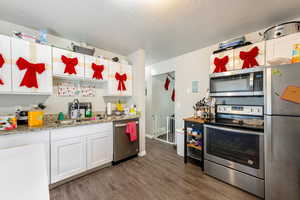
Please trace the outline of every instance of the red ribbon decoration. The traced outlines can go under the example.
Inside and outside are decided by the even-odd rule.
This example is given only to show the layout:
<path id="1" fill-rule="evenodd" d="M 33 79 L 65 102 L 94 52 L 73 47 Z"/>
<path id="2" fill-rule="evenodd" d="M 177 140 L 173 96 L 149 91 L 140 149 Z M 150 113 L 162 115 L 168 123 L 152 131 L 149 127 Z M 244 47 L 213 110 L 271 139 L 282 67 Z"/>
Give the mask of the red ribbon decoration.
<path id="1" fill-rule="evenodd" d="M 36 73 L 40 74 L 44 72 L 45 70 L 45 64 L 43 63 L 34 64 L 29 62 L 23 58 L 21 56 L 17 61 L 16 63 L 19 69 L 22 70 L 27 69 L 27 70 L 20 85 L 21 86 L 25 86 L 29 88 L 36 87 L 34 88 L 38 88 L 38 84 L 37 80 Z"/>
<path id="2" fill-rule="evenodd" d="M 64 73 L 73 74 L 77 74 L 76 69 L 75 71 L 75 67 L 78 63 L 78 59 L 76 58 L 69 58 L 63 55 L 61 57 L 62 62 L 66 65 L 65 68 Z"/>
<path id="3" fill-rule="evenodd" d="M 175 89 L 173 89 L 171 99 L 174 103 L 175 100 Z"/>
<path id="4" fill-rule="evenodd" d="M 168 90 L 170 83 L 170 81 L 168 77 L 167 76 L 164 86 L 165 90 Z"/>
<path id="5" fill-rule="evenodd" d="M 3 57 L 1 53 L 0 56 L 0 68 L 2 68 L 5 62 L 4 58 Z M 2 79 L 0 77 L 0 85 L 4 85 L 4 83 Z"/>
<path id="6" fill-rule="evenodd" d="M 222 58 L 219 58 L 215 57 L 214 62 L 214 63 L 216 67 L 217 68 L 215 68 L 213 73 L 225 72 L 227 71 L 226 66 L 227 62 L 228 64 L 229 58 L 230 57 L 226 56 Z"/>
<path id="7" fill-rule="evenodd" d="M 127 75 L 125 74 L 120 75 L 117 71 L 115 75 L 116 80 L 117 80 L 119 81 L 118 86 L 118 91 L 126 91 L 125 82 L 126 80 L 127 82 Z"/>
<path id="8" fill-rule="evenodd" d="M 97 79 L 98 80 L 102 79 L 103 81 L 103 78 L 102 73 L 104 69 L 104 65 L 98 65 L 94 63 L 92 63 L 92 68 L 94 71 L 93 78 Z"/>
<path id="9" fill-rule="evenodd" d="M 255 59 L 259 52 L 259 50 L 257 46 L 253 47 L 250 51 L 246 52 L 242 51 L 240 53 L 240 60 L 241 58 L 244 62 L 243 63 L 242 69 L 251 68 L 255 66 L 259 66 L 259 65 L 256 59 Z"/>

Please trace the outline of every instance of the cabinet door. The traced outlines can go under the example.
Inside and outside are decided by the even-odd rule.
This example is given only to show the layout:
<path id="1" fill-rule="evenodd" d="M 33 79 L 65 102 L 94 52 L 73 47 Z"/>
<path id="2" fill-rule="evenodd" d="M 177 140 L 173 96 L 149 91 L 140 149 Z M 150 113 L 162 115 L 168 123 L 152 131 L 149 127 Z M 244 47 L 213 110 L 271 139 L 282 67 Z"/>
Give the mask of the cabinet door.
<path id="1" fill-rule="evenodd" d="M 300 44 L 300 33 L 295 33 L 290 35 L 275 39 L 269 40 L 266 41 L 266 63 L 267 65 L 271 65 L 270 62 L 273 61 L 275 60 L 273 59 L 284 58 L 291 59 L 292 57 L 293 45 L 296 44 Z"/>
<path id="2" fill-rule="evenodd" d="M 108 79 L 108 72 L 109 68 L 108 65 L 108 61 L 104 59 L 100 58 L 98 58 L 90 56 L 85 56 L 85 79 L 95 80 L 99 80 L 94 78 L 93 79 L 94 71 L 92 68 L 92 64 L 95 63 L 97 65 L 103 65 L 104 67 L 104 69 L 102 73 L 102 77 L 103 77 L 102 81 L 107 81 Z M 101 81 L 100 79 L 99 81 Z"/>
<path id="3" fill-rule="evenodd" d="M 113 149 L 112 132 L 101 132 L 103 133 L 98 133 L 94 135 L 87 136 L 87 168 L 90 169 L 100 166 L 104 164 L 112 162 L 113 158 Z"/>
<path id="4" fill-rule="evenodd" d="M 264 41 L 250 45 L 245 46 L 240 48 L 234 49 L 234 69 L 237 70 L 242 69 L 242 67 L 244 62 L 245 61 L 240 58 L 240 53 L 241 51 L 248 52 L 254 48 L 255 47 L 257 47 L 259 50 L 258 54 L 255 58 L 258 64 L 258 66 L 264 66 L 265 64 L 265 41 Z"/>
<path id="5" fill-rule="evenodd" d="M 130 65 L 125 64 L 121 64 L 121 74 L 125 74 L 124 73 L 127 75 L 127 81 L 125 82 L 126 90 L 124 91 L 122 91 L 122 95 L 127 96 L 132 96 L 133 87 L 132 82 L 133 84 L 132 66 Z"/>
<path id="6" fill-rule="evenodd" d="M 51 183 L 54 183 L 69 177 L 73 176 L 82 172 L 86 170 L 86 157 L 85 142 L 83 137 L 79 137 L 73 138 L 63 140 L 55 141 L 51 144 Z"/>
<path id="7" fill-rule="evenodd" d="M 227 55 L 229 59 L 225 67 L 226 67 L 226 70 L 229 71 L 234 70 L 234 57 L 233 50 L 227 50 L 229 51 L 225 51 L 215 54 L 214 53 L 211 57 L 210 64 L 210 73 L 213 73 L 216 67 L 216 65 L 214 63 L 215 58 L 219 58 L 220 59 L 226 57 Z"/>
<path id="8" fill-rule="evenodd" d="M 1 65 L 0 66 L 0 92 L 10 92 L 12 91 L 11 74 L 11 46 L 10 41 L 11 41 L 9 37 L 2 35 L 0 35 L 0 54 L 2 57 L 4 63 Z"/>
<path id="9" fill-rule="evenodd" d="M 49 135 L 49 131 L 42 131 L 40 132 L 29 133 L 10 135 L 4 135 L 0 137 L 0 149 L 4 149 L 16 147 L 25 145 L 42 143 L 44 145 L 45 149 L 45 155 L 47 166 L 47 172 L 49 179 L 49 184 L 50 182 L 50 154 Z"/>
<path id="10" fill-rule="evenodd" d="M 33 43 L 26 41 L 18 39 L 12 38 L 12 44 L 11 42 L 12 52 L 12 81 L 13 91 L 19 93 L 28 93 L 33 94 L 31 93 L 52 94 L 52 72 L 51 51 L 51 47 L 49 46 Z M 45 64 L 45 69 L 42 73 L 34 72 L 37 80 L 37 84 L 38 88 L 32 87 L 30 88 L 26 86 L 20 86 L 21 83 L 27 71 L 27 69 L 20 70 L 16 63 L 19 58 L 22 58 L 31 63 L 34 64 L 42 63 Z"/>
<path id="11" fill-rule="evenodd" d="M 56 76 L 62 77 L 77 78 L 84 78 L 84 55 L 77 53 L 61 49 L 57 48 L 52 48 L 52 52 L 53 68 L 53 75 Z M 62 58 L 62 56 L 66 56 L 68 58 L 76 58 L 78 59 L 78 63 L 75 67 L 76 74 L 63 73 L 65 72 L 66 65 L 63 63 Z"/>
<path id="12" fill-rule="evenodd" d="M 122 92 L 118 90 L 118 87 L 119 81 L 117 81 L 115 77 L 116 73 L 121 73 L 121 64 L 119 63 L 109 61 L 109 77 L 107 91 L 107 96 L 121 96 L 122 94 Z"/>

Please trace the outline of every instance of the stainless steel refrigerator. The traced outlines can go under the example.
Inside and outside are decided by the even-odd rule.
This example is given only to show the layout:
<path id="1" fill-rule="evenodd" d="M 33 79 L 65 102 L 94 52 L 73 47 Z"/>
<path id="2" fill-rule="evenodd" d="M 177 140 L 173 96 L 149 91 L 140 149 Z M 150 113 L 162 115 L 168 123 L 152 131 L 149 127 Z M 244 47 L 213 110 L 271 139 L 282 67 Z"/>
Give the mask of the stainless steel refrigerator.
<path id="1" fill-rule="evenodd" d="M 265 200 L 300 200 L 300 104 L 296 102 L 299 97 L 300 77 L 300 64 L 290 64 L 292 65 L 287 65 L 271 67 L 265 70 L 265 82 L 264 86 L 265 94 L 265 163 Z"/>

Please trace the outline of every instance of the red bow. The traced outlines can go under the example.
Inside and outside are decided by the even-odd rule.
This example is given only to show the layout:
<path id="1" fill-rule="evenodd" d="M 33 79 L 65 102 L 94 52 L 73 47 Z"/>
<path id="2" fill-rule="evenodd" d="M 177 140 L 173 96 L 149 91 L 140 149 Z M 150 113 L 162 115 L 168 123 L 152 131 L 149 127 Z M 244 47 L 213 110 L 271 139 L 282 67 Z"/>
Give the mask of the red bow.
<path id="1" fill-rule="evenodd" d="M 116 80 L 120 81 L 119 82 L 118 85 L 118 90 L 121 91 L 126 91 L 125 83 L 123 82 L 127 81 L 127 76 L 126 74 L 120 75 L 117 71 L 115 75 Z"/>
<path id="2" fill-rule="evenodd" d="M 242 68 L 244 69 L 247 68 L 251 68 L 255 66 L 259 66 L 259 65 L 256 59 L 255 59 L 259 52 L 259 51 L 258 47 L 255 47 L 250 50 L 251 51 L 246 52 L 242 51 L 240 53 L 240 58 L 244 61 L 243 64 Z"/>
<path id="3" fill-rule="evenodd" d="M 5 62 L 4 58 L 3 57 L 1 53 L 0 56 L 0 68 L 2 68 Z M 4 83 L 2 79 L 0 77 L 0 85 L 4 85 Z"/>
<path id="4" fill-rule="evenodd" d="M 64 73 L 73 74 L 77 74 L 76 69 L 75 71 L 75 67 L 78 63 L 78 59 L 76 58 L 69 58 L 63 55 L 61 57 L 62 62 L 66 65 L 65 68 Z"/>
<path id="5" fill-rule="evenodd" d="M 38 88 L 36 73 L 40 74 L 44 72 L 45 70 L 45 64 L 43 63 L 34 64 L 29 62 L 23 58 L 21 56 L 17 61 L 16 63 L 19 69 L 22 70 L 27 69 L 27 70 L 20 85 L 21 86 L 25 86 L 29 88 L 36 87 L 34 88 Z"/>
<path id="6" fill-rule="evenodd" d="M 215 68 L 213 73 L 225 72 L 227 71 L 226 66 L 227 62 L 228 64 L 229 58 L 230 57 L 226 56 L 222 58 L 219 58 L 215 57 L 214 62 L 214 63 L 216 67 L 217 68 Z"/>
<path id="7" fill-rule="evenodd" d="M 102 73 L 104 69 L 104 65 L 98 65 L 94 63 L 92 63 L 92 68 L 94 71 L 93 78 L 97 79 L 98 80 L 102 79 L 103 81 L 103 78 Z"/>

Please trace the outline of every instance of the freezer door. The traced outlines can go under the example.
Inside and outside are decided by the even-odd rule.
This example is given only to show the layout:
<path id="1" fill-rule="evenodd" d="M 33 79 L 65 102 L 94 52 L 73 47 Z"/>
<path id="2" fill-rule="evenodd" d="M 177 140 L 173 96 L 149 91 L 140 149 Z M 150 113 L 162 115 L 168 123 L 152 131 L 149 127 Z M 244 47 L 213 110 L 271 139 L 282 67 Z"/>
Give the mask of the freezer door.
<path id="1" fill-rule="evenodd" d="M 295 103 L 282 99 L 281 96 L 285 91 L 288 86 L 296 86 L 300 87 L 300 63 L 296 63 L 298 64 L 293 64 L 277 66 L 266 68 L 265 75 L 265 114 L 270 115 L 289 115 L 300 116 L 300 104 Z"/>
<path id="2" fill-rule="evenodd" d="M 265 200 L 299 200 L 300 198 L 300 128 L 300 117 L 267 116 L 265 118 L 265 142 L 266 140 L 265 149 L 265 185 L 266 183 L 265 192 Z"/>

